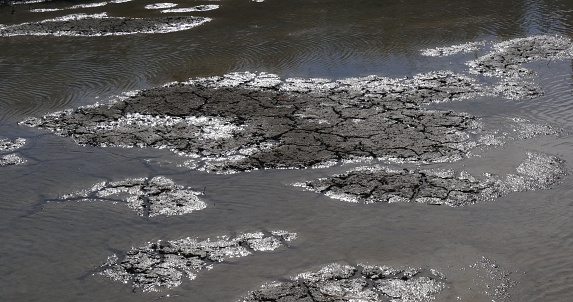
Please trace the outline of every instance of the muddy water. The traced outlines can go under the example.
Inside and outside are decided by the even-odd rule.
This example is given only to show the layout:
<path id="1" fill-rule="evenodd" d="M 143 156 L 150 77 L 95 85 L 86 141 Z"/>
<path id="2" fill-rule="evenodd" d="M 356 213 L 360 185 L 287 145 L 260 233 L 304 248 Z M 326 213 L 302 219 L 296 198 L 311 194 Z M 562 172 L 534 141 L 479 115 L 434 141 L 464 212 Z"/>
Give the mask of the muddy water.
<path id="1" fill-rule="evenodd" d="M 266 282 L 283 279 L 334 262 L 365 263 L 434 268 L 448 276 L 448 286 L 436 299 L 443 301 L 492 301 L 487 292 L 500 281 L 470 266 L 484 257 L 496 262 L 516 282 L 507 301 L 569 301 L 573 286 L 573 269 L 570 264 L 573 253 L 573 184 L 569 177 L 551 190 L 516 193 L 488 202 L 460 208 L 411 204 L 351 204 L 299 189 L 288 184 L 342 172 L 345 168 L 263 171 L 229 175 L 206 174 L 176 167 L 177 158 L 166 150 L 80 147 L 70 140 L 40 130 L 16 125 L 24 118 L 36 117 L 58 110 L 105 101 L 125 91 L 147 88 L 196 76 L 220 75 L 233 71 L 267 71 L 285 77 L 325 77 L 333 79 L 374 74 L 392 77 L 410 76 L 424 71 L 467 69 L 464 63 L 482 53 L 476 53 L 440 58 L 422 56 L 419 50 L 477 41 L 499 41 L 543 33 L 569 35 L 573 34 L 572 5 L 569 1 L 233 1 L 194 1 L 192 5 L 219 3 L 220 9 L 186 14 L 214 18 L 211 22 L 190 30 L 166 34 L 148 34 L 102 37 L 82 37 L 24 36 L 0 38 L 0 138 L 27 138 L 27 144 L 17 152 L 28 161 L 25 165 L 0 167 L 0 301 L 152 301 L 160 298 L 175 301 L 233 301 Z M 223 263 L 176 288 L 158 293 L 144 293 L 94 274 L 109 255 L 124 252 L 147 241 L 179 239 L 188 236 L 204 238 L 227 234 L 282 228 L 300 235 L 288 248 Z M 553 154 L 565 159 L 568 169 L 573 170 L 573 96 L 572 63 L 565 60 L 530 64 L 545 95 L 536 99 L 516 101 L 490 97 L 432 106 L 468 112 L 482 118 L 487 127 L 504 130 L 506 118 L 518 117 L 566 129 L 561 135 L 513 141 L 461 162 L 433 166 L 467 169 L 474 173 L 512 173 L 529 149 Z M 102 202 L 45 203 L 49 199 L 89 187 L 98 181 L 157 176 L 167 176 L 179 184 L 204 191 L 208 208 L 184 216 L 144 218 L 122 205 Z M 31 12 L 30 8 L 69 8 L 80 1 L 15 5 L 15 15 L 7 6 L 0 6 L 0 24 L 9 25 L 52 18 L 73 13 L 107 13 L 111 16 L 161 17 L 160 11 L 143 9 L 153 1 L 136 1 L 91 8 L 80 8 L 49 12 Z M 174 1 L 182 8 L 191 4 Z"/>

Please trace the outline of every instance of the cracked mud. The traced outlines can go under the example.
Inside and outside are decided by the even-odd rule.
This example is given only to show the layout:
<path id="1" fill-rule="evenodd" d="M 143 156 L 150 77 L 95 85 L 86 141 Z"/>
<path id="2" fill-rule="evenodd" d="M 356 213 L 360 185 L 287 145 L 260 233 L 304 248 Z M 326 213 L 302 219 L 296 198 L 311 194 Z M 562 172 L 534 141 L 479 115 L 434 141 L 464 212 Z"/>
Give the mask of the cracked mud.
<path id="1" fill-rule="evenodd" d="M 361 167 L 343 174 L 302 183 L 294 184 L 308 190 L 324 194 L 332 198 L 350 202 L 372 203 L 377 202 L 416 202 L 437 205 L 448 205 L 454 207 L 463 206 L 489 200 L 515 192 L 542 189 L 547 189 L 565 176 L 565 168 L 563 162 L 557 157 L 537 152 L 528 152 L 527 157 L 517 168 L 516 174 L 509 174 L 504 177 L 486 174 L 479 178 L 474 177 L 465 171 L 457 173 L 453 170 L 439 169 L 423 169 L 419 170 L 399 169 L 378 166 L 370 167 Z"/>
<path id="2" fill-rule="evenodd" d="M 167 148 L 192 158 L 188 163 L 188 167 L 218 172 L 276 168 L 303 168 L 321 165 L 330 165 L 343 161 L 363 158 L 423 162 L 439 162 L 459 160 L 475 145 L 466 131 L 481 127 L 473 116 L 464 113 L 421 109 L 422 104 L 466 98 L 485 93 L 485 88 L 466 77 L 449 72 L 435 72 L 419 75 L 412 79 L 393 79 L 374 77 L 351 79 L 334 82 L 321 79 L 288 79 L 283 82 L 276 75 L 246 73 L 193 80 L 187 83 L 177 83 L 158 88 L 142 91 L 117 103 L 84 107 L 26 120 L 22 124 L 51 130 L 62 136 L 69 136 L 79 144 L 101 146 L 144 147 Z"/>
<path id="3" fill-rule="evenodd" d="M 82 14 L 69 15 L 64 17 L 29 23 L 25 23 L 7 26 L 0 25 L 0 36 L 5 37 L 27 35 L 81 36 L 97 36 L 122 35 L 140 33 L 165 33 L 189 29 L 212 20 L 210 18 L 187 16 L 179 16 L 143 19 L 136 18 L 110 17 L 105 13 L 92 15 Z"/>
<path id="4" fill-rule="evenodd" d="M 12 141 L 8 139 L 0 139 L 0 167 L 4 166 L 15 165 L 21 165 L 27 161 L 14 153 L 4 154 L 1 153 L 6 153 L 15 151 L 21 148 L 26 144 L 26 140 L 22 138 L 18 138 Z"/>
<path id="5" fill-rule="evenodd" d="M 260 232 L 240 234 L 234 238 L 226 236 L 220 236 L 213 240 L 209 239 L 201 241 L 190 237 L 171 241 L 160 241 L 142 246 L 138 248 L 133 248 L 120 260 L 117 255 L 111 255 L 102 267 L 101 274 L 114 280 L 126 283 L 132 283 L 133 288 L 140 288 L 144 291 L 159 291 L 161 287 L 168 288 L 179 286 L 184 276 L 191 280 L 195 279 L 200 271 L 212 269 L 214 265 L 228 259 L 248 256 L 255 252 L 272 251 L 295 239 L 297 235 L 283 230 L 277 230 L 267 234 Z"/>
<path id="6" fill-rule="evenodd" d="M 128 207 L 132 209 L 140 216 L 152 217 L 160 215 L 170 216 L 177 215 L 182 215 L 206 208 L 206 203 L 199 199 L 200 193 L 176 184 L 172 180 L 159 176 L 151 179 L 141 178 L 129 179 L 121 181 L 111 182 L 104 182 L 96 184 L 90 189 L 71 194 L 65 195 L 59 199 L 49 200 L 57 202 L 74 201 L 101 201 L 126 203 Z"/>
<path id="7" fill-rule="evenodd" d="M 260 290 L 252 291 L 239 301 L 244 302 L 267 301 L 324 301 L 402 301 L 421 302 L 434 300 L 436 295 L 445 287 L 444 276 L 435 270 L 425 270 L 414 268 L 404 268 L 398 269 L 386 266 L 381 266 L 360 264 L 356 267 L 334 263 L 321 268 L 318 272 L 301 273 L 288 282 L 274 282 L 263 285 Z"/>

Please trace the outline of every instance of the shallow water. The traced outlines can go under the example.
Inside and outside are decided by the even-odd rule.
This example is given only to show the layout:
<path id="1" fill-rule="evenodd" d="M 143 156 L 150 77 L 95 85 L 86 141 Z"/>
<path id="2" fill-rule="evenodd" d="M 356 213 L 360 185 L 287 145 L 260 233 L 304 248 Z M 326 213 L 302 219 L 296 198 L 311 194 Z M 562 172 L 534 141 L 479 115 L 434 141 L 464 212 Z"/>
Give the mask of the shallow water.
<path id="1" fill-rule="evenodd" d="M 401 77 L 428 71 L 468 69 L 464 63 L 483 53 L 472 53 L 441 58 L 422 56 L 420 50 L 478 41 L 499 41 L 545 33 L 573 36 L 573 4 L 569 1 L 294 1 L 267 0 L 263 2 L 225 0 L 177 2 L 179 8 L 216 3 L 220 9 L 185 14 L 214 18 L 211 22 L 189 30 L 165 34 L 140 34 L 104 37 L 17 36 L 0 38 L 0 138 L 27 138 L 27 144 L 16 152 L 28 162 L 24 165 L 0 167 L 0 301 L 152 301 L 159 298 L 177 301 L 233 301 L 264 283 L 285 278 L 335 262 L 436 268 L 448 277 L 449 287 L 437 296 L 437 301 L 491 301 L 486 284 L 497 286 L 496 281 L 469 267 L 484 257 L 494 261 L 518 283 L 510 290 L 510 301 L 569 301 L 573 286 L 573 268 L 569 265 L 573 252 L 573 185 L 569 177 L 551 190 L 516 193 L 485 203 L 458 208 L 417 204 L 355 204 L 342 202 L 289 185 L 345 171 L 346 166 L 327 169 L 260 171 L 228 175 L 206 174 L 175 166 L 181 160 L 167 150 L 82 147 L 65 138 L 40 130 L 17 125 L 18 121 L 55 111 L 105 101 L 124 92 L 200 76 L 222 75 L 234 71 L 266 71 L 285 77 L 324 77 L 332 79 L 370 75 Z M 158 293 L 133 292 L 131 287 L 94 274 L 110 254 L 123 252 L 149 241 L 177 239 L 188 236 L 204 238 L 227 234 L 284 228 L 300 236 L 287 248 L 250 257 L 227 261 L 176 288 Z M 561 156 L 570 171 L 573 167 L 573 114 L 573 78 L 571 61 L 528 63 L 546 94 L 539 98 L 518 101 L 491 97 L 431 106 L 435 108 L 465 111 L 480 117 L 489 128 L 504 129 L 508 117 L 521 117 L 537 123 L 549 123 L 565 130 L 561 135 L 511 141 L 504 146 L 483 151 L 482 156 L 436 166 L 466 169 L 474 173 L 512 173 L 529 149 Z M 182 216 L 146 218 L 119 204 L 96 202 L 45 203 L 49 199 L 87 188 L 100 181 L 159 175 L 167 176 L 180 184 L 205 192 L 206 209 Z M 143 9 L 154 1 L 135 1 L 98 7 L 68 9 L 52 12 L 31 12 L 28 5 L 17 5 L 15 15 L 8 6 L 0 6 L 0 24 L 7 25 L 53 18 L 73 13 L 107 13 L 111 16 L 149 17 L 163 15 L 157 10 Z M 67 8 L 84 2 L 31 3 L 31 8 Z"/>

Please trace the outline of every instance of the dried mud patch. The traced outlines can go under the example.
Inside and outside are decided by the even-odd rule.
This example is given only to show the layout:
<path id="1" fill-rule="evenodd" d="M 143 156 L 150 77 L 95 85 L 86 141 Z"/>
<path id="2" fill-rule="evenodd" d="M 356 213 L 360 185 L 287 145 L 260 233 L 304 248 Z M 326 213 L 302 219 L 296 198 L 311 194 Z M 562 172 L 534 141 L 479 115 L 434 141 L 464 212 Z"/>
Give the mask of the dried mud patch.
<path id="1" fill-rule="evenodd" d="M 211 20 L 211 18 L 187 16 L 174 16 L 142 19 L 138 18 L 116 17 L 108 17 L 106 13 L 92 15 L 80 14 L 66 16 L 37 22 L 25 23 L 7 26 L 0 25 L 0 36 L 4 37 L 30 35 L 77 36 L 98 36 L 123 35 L 141 33 L 165 33 L 177 31 L 186 30 L 200 25 Z"/>
<path id="2" fill-rule="evenodd" d="M 361 167 L 339 175 L 295 184 L 308 190 L 324 194 L 332 198 L 350 202 L 370 203 L 381 202 L 415 202 L 436 205 L 448 205 L 453 207 L 464 206 L 494 199 L 515 192 L 544 189 L 548 189 L 563 178 L 565 174 L 565 167 L 563 161 L 554 156 L 536 152 L 528 152 L 527 157 L 517 168 L 515 174 L 508 174 L 503 177 L 490 174 L 485 174 L 478 178 L 471 175 L 465 171 L 457 172 L 453 170 L 441 169 L 393 169 L 381 166 Z"/>
<path id="3" fill-rule="evenodd" d="M 394 79 L 374 77 L 348 79 L 334 82 L 322 79 L 288 79 L 284 81 L 271 74 L 234 73 L 221 77 L 202 78 L 143 91 L 116 103 L 77 108 L 23 121 L 25 125 L 47 129 L 71 138 L 82 145 L 166 148 L 191 158 L 187 163 L 189 167 L 207 171 L 232 172 L 276 168 L 303 168 L 333 164 L 346 160 L 365 158 L 417 162 L 442 162 L 460 160 L 479 143 L 469 137 L 468 131 L 477 129 L 481 126 L 474 116 L 465 113 L 422 109 L 423 104 L 461 99 L 486 94 L 486 89 L 469 78 L 449 72 L 434 72 L 419 75 L 412 79 Z"/>
<path id="4" fill-rule="evenodd" d="M 158 291 L 162 288 L 172 288 L 180 285 L 185 277 L 191 280 L 195 279 L 200 271 L 209 270 L 219 263 L 231 258 L 245 257 L 257 252 L 272 251 L 295 239 L 297 235 L 283 230 L 277 230 L 267 234 L 260 232 L 241 234 L 233 238 L 226 236 L 221 236 L 211 240 L 210 238 L 200 241 L 190 237 L 177 240 L 153 242 L 130 250 L 120 259 L 117 255 L 111 255 L 101 267 L 101 274 L 122 283 L 131 283 L 134 288 L 139 288 L 145 291 Z"/>
<path id="5" fill-rule="evenodd" d="M 244 302 L 267 301 L 357 301 L 416 301 L 421 302 L 434 300 L 436 295 L 445 287 L 444 276 L 435 270 L 426 270 L 415 268 L 394 268 L 387 266 L 381 266 L 360 264 L 356 267 L 334 263 L 321 268 L 318 272 L 307 272 L 299 274 L 290 281 L 284 282 L 274 282 L 263 285 L 259 290 L 252 291 L 239 301 Z"/>
<path id="6" fill-rule="evenodd" d="M 126 180 L 111 182 L 104 182 L 95 184 L 92 188 L 78 192 L 65 195 L 58 199 L 48 200 L 48 202 L 85 201 L 102 201 L 116 203 L 124 203 L 133 210 L 140 216 L 152 217 L 160 215 L 170 216 L 187 214 L 199 210 L 206 208 L 207 204 L 198 197 L 203 193 L 194 191 L 189 188 L 175 184 L 172 180 L 159 176 L 151 179 L 143 178 L 126 179 Z"/>

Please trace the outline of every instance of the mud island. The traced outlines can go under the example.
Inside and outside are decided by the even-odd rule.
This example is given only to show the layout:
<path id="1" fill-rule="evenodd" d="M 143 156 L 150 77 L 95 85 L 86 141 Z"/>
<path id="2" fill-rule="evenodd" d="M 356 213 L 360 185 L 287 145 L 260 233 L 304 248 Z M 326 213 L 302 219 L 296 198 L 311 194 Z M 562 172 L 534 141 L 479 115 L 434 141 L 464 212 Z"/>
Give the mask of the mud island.
<path id="1" fill-rule="evenodd" d="M 123 35 L 141 33 L 165 33 L 189 29 L 200 25 L 211 20 L 210 18 L 189 16 L 173 16 L 141 19 L 143 18 L 110 17 L 105 13 L 99 14 L 75 14 L 53 19 L 48 19 L 38 22 L 23 23 L 19 24 L 6 26 L 0 25 L 0 37 L 6 37 L 28 35 L 33 35 L 42 36 L 46 35 L 61 36 L 98 36 Z"/>

